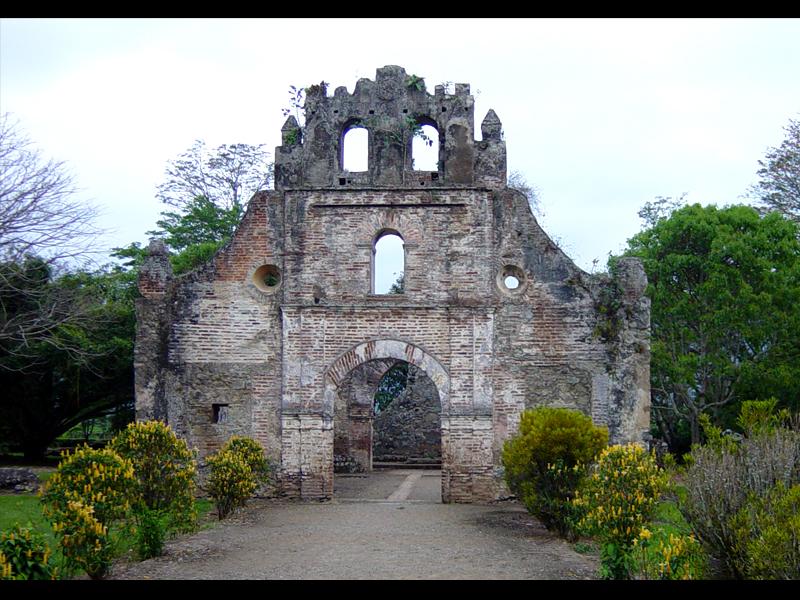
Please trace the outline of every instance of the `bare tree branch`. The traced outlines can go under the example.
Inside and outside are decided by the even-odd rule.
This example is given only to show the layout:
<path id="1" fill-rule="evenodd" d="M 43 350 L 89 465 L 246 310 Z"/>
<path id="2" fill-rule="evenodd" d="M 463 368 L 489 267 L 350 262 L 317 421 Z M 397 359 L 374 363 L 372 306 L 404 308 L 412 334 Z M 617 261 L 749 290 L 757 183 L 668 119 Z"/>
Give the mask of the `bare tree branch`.
<path id="1" fill-rule="evenodd" d="M 40 360 L 43 345 L 69 353 L 78 361 L 84 352 L 68 335 L 68 327 L 91 320 L 90 303 L 80 289 L 51 285 L 63 269 L 90 256 L 94 249 L 94 238 L 100 232 L 94 225 L 97 208 L 76 198 L 73 178 L 66 170 L 65 163 L 44 159 L 13 121 L 8 113 L 0 116 L 0 359 L 0 369 L 25 370 Z"/>
<path id="2" fill-rule="evenodd" d="M 166 181 L 157 187 L 157 197 L 164 203 L 184 210 L 196 198 L 200 196 L 205 197 L 226 210 L 239 206 L 245 207 L 252 195 L 261 190 L 267 189 L 272 179 L 272 163 L 268 162 L 269 153 L 264 150 L 264 145 L 253 146 L 246 144 L 224 144 L 209 153 L 203 141 L 197 139 L 192 147 L 173 161 L 169 161 L 166 171 Z"/>
<path id="3" fill-rule="evenodd" d="M 67 171 L 63 162 L 44 159 L 12 121 L 8 113 L 0 116 L 0 260 L 19 262 L 27 255 L 36 255 L 50 262 L 85 257 L 93 250 L 94 239 L 100 231 L 93 225 L 97 214 L 97 207 L 75 198 L 76 189 L 73 178 Z"/>

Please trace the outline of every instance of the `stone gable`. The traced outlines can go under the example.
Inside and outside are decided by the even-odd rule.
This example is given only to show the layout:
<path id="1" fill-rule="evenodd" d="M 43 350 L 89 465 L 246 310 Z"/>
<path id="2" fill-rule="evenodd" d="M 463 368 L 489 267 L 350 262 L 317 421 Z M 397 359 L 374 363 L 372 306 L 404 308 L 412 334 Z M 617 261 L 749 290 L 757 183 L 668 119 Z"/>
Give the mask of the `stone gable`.
<path id="1" fill-rule="evenodd" d="M 577 408 L 609 428 L 612 442 L 643 441 L 649 428 L 649 301 L 642 295 L 647 282 L 641 264 L 633 258 L 621 260 L 614 277 L 589 275 L 577 267 L 540 228 L 523 194 L 506 187 L 506 155 L 500 120 L 491 109 L 482 122 L 480 140 L 474 140 L 473 99 L 466 84 L 457 84 L 452 95 L 438 85 L 433 95 L 399 66 L 379 68 L 375 80 L 361 79 L 352 94 L 340 86 L 331 97 L 320 85 L 307 91 L 305 128 L 289 117 L 282 131 L 282 145 L 276 149 L 275 190 L 256 193 L 231 242 L 204 267 L 174 278 L 163 245 L 153 244 L 141 275 L 136 348 L 136 419 L 163 418 L 204 455 L 218 448 L 234 433 L 258 438 L 279 468 L 280 487 L 285 494 L 305 498 L 330 498 L 333 488 L 334 446 L 350 448 L 370 468 L 372 419 L 369 389 L 396 361 L 406 361 L 432 380 L 439 397 L 443 501 L 484 503 L 503 494 L 500 457 L 503 441 L 517 430 L 521 410 L 541 404 Z M 399 234 L 405 246 L 404 291 L 399 294 L 374 294 L 374 244 L 385 233 Z M 413 170 L 413 125 L 434 126 L 440 135 L 437 171 Z M 343 137 L 354 126 L 368 129 L 368 169 L 357 174 L 343 170 Z M 511 290 L 503 281 L 513 275 L 519 284 Z"/>

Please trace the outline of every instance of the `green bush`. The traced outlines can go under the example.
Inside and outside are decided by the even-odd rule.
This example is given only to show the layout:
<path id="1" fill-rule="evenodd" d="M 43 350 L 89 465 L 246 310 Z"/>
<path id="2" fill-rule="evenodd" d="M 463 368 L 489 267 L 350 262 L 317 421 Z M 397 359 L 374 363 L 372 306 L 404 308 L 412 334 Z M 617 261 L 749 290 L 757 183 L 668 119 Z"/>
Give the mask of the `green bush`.
<path id="1" fill-rule="evenodd" d="M 135 483 L 133 467 L 131 463 L 110 449 L 95 450 L 84 444 L 71 454 L 65 454 L 56 471 L 43 486 L 41 493 L 44 514 L 51 522 L 66 510 L 70 501 L 80 501 L 84 504 L 93 508 L 94 518 L 104 524 L 108 524 L 127 515 L 131 507 Z"/>
<path id="2" fill-rule="evenodd" d="M 545 527 L 572 541 L 577 539 L 575 524 L 579 516 L 577 508 L 571 501 L 587 467 L 608 442 L 608 433 L 606 429 L 595 426 L 590 418 L 577 411 L 561 408 L 542 407 L 523 411 L 518 435 L 505 442 L 502 457 L 506 482 L 512 492 L 518 496 L 528 511 L 541 520 Z"/>
<path id="3" fill-rule="evenodd" d="M 633 543 L 637 560 L 639 574 L 643 579 L 666 580 L 689 580 L 702 578 L 706 570 L 706 556 L 697 540 L 692 534 L 686 535 L 660 531 L 654 535 L 648 528 L 642 528 L 638 536 Z"/>
<path id="4" fill-rule="evenodd" d="M 685 497 L 679 506 L 681 511 L 699 540 L 711 555 L 718 559 L 729 574 L 736 578 L 747 577 L 747 556 L 738 531 L 734 519 L 750 503 L 756 503 L 767 496 L 772 488 L 779 483 L 788 488 L 800 482 L 800 432 L 782 426 L 773 418 L 769 402 L 744 403 L 740 424 L 746 424 L 746 436 L 740 442 L 723 434 L 705 419 L 704 427 L 708 440 L 707 445 L 694 447 L 688 461 L 689 465 L 684 475 Z"/>
<path id="5" fill-rule="evenodd" d="M 788 489 L 783 483 L 779 483 L 764 496 L 751 495 L 746 505 L 733 517 L 731 526 L 733 533 L 740 574 L 749 579 L 784 579 L 795 580 L 800 579 L 800 485 L 795 485 Z"/>
<path id="6" fill-rule="evenodd" d="M 0 532 L 0 579 L 29 580 L 49 580 L 56 579 L 57 573 L 50 560 L 51 551 L 43 536 L 26 527 L 22 527 L 17 524 L 10 530 Z"/>
<path id="7" fill-rule="evenodd" d="M 242 436 L 232 436 L 222 449 L 236 453 L 242 456 L 245 461 L 250 467 L 257 484 L 262 484 L 267 480 L 270 474 L 270 467 L 269 463 L 265 457 L 263 447 L 254 439 Z"/>
<path id="8" fill-rule="evenodd" d="M 68 570 L 72 571 L 78 568 L 82 569 L 93 579 L 99 579 L 105 576 L 109 569 L 116 552 L 116 546 L 115 541 L 109 533 L 109 527 L 97 519 L 94 513 L 94 507 L 86 504 L 79 500 L 70 500 L 61 514 L 60 520 L 53 524 L 53 529 L 60 538 L 60 544 Z"/>
<path id="9" fill-rule="evenodd" d="M 668 479 L 663 470 L 658 467 L 654 456 L 636 444 L 612 446 L 603 450 L 591 472 L 584 480 L 572 503 L 585 512 L 579 526 L 582 531 L 598 537 L 601 543 L 601 577 L 608 579 L 628 579 L 632 576 L 634 542 L 639 536 L 646 523 L 650 520 L 661 494 L 666 490 Z"/>
<path id="10" fill-rule="evenodd" d="M 222 450 L 207 457 L 207 463 L 210 469 L 207 485 L 209 495 L 214 499 L 217 508 L 219 519 L 222 520 L 236 508 L 243 507 L 254 492 L 257 486 L 256 479 L 250 466 L 242 454 L 228 450 Z"/>
<path id="11" fill-rule="evenodd" d="M 135 482 L 132 464 L 110 449 L 96 450 L 84 445 L 70 455 L 65 455 L 56 472 L 48 479 L 41 493 L 44 515 L 50 521 L 59 541 L 68 570 L 83 568 L 91 578 L 102 578 L 110 566 L 119 538 L 110 535 L 110 528 L 114 522 L 128 516 L 135 491 Z"/>
<path id="12" fill-rule="evenodd" d="M 157 512 L 168 516 L 168 527 L 187 531 L 194 528 L 197 518 L 194 500 L 197 470 L 193 452 L 189 449 L 185 441 L 178 438 L 170 427 L 160 421 L 154 420 L 143 422 L 131 423 L 110 442 L 109 447 L 132 463 L 136 482 L 136 492 L 134 505 L 140 532 L 143 519 L 151 519 L 150 512 Z"/>
<path id="13" fill-rule="evenodd" d="M 136 547 L 138 559 L 143 560 L 160 556 L 163 551 L 167 530 L 161 511 L 155 511 L 145 508 L 139 510 L 136 515 L 137 519 Z"/>

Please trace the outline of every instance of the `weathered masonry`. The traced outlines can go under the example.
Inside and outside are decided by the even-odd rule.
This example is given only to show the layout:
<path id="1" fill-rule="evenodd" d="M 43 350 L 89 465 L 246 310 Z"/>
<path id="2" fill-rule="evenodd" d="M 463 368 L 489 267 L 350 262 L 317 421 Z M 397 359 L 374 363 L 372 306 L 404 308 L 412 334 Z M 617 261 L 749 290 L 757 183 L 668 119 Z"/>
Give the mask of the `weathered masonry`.
<path id="1" fill-rule="evenodd" d="M 276 149 L 275 190 L 256 193 L 231 242 L 205 266 L 180 277 L 172 277 L 164 245 L 154 241 L 141 275 L 136 348 L 136 418 L 164 419 L 205 456 L 236 433 L 256 437 L 280 467 L 279 484 L 285 494 L 306 499 L 332 496 L 335 442 L 369 470 L 371 462 L 371 397 L 382 374 L 403 360 L 432 381 L 438 395 L 442 466 L 442 496 L 445 502 L 485 502 L 502 495 L 501 445 L 517 428 L 522 409 L 543 405 L 577 408 L 608 427 L 613 442 L 643 441 L 649 426 L 649 302 L 643 295 L 647 280 L 637 259 L 621 260 L 613 277 L 589 275 L 575 266 L 539 227 L 523 194 L 506 187 L 506 151 L 499 119 L 490 109 L 475 141 L 473 99 L 467 84 L 456 84 L 452 95 L 439 85 L 430 95 L 420 79 L 393 65 L 377 69 L 376 80 L 360 79 L 351 94 L 341 86 L 330 97 L 323 85 L 307 89 L 304 128 L 291 116 L 282 129 L 282 145 Z M 388 232 L 402 238 L 405 256 L 403 293 L 380 294 L 374 290 L 375 243 Z M 429 171 L 414 170 L 412 138 L 419 125 L 432 126 L 439 137 L 438 167 Z M 368 161 L 364 172 L 345 171 L 344 139 L 353 128 L 366 129 Z"/>

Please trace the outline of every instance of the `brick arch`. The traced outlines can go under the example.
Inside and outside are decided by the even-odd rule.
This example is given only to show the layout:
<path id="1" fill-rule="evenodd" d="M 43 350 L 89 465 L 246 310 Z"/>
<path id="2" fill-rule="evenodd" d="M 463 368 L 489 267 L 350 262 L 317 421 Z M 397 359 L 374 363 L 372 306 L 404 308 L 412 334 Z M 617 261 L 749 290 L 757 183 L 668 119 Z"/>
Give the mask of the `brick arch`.
<path id="1" fill-rule="evenodd" d="M 337 358 L 326 371 L 324 377 L 324 388 L 323 405 L 325 413 L 332 414 L 337 390 L 344 378 L 355 368 L 371 360 L 391 358 L 408 362 L 423 371 L 434 383 L 438 391 L 443 415 L 449 413 L 450 383 L 450 375 L 439 360 L 418 346 L 408 342 L 394 339 L 379 339 L 361 343 L 346 351 Z"/>

